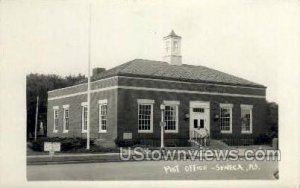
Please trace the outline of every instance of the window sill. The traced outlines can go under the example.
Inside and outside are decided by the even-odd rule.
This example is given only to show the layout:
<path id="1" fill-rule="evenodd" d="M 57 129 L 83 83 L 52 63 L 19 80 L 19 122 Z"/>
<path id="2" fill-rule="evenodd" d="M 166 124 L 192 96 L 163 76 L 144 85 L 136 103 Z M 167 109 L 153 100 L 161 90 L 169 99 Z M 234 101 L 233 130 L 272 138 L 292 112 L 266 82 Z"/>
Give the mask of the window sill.
<path id="1" fill-rule="evenodd" d="M 173 131 L 166 131 L 165 129 L 164 133 L 178 133 L 178 131 L 177 130 Z"/>
<path id="2" fill-rule="evenodd" d="M 64 130 L 63 133 L 68 133 L 69 131 L 68 130 Z"/>
<path id="3" fill-rule="evenodd" d="M 221 131 L 221 134 L 232 134 L 232 131 Z"/>
<path id="4" fill-rule="evenodd" d="M 97 133 L 107 133 L 107 131 L 106 130 L 102 130 Z"/>
<path id="5" fill-rule="evenodd" d="M 58 130 L 53 130 L 53 133 L 58 133 Z"/>
<path id="6" fill-rule="evenodd" d="M 252 132 L 248 131 L 242 131 L 241 134 L 252 134 Z"/>
<path id="7" fill-rule="evenodd" d="M 153 133 L 152 129 L 151 131 L 148 131 L 138 130 L 138 133 Z"/>

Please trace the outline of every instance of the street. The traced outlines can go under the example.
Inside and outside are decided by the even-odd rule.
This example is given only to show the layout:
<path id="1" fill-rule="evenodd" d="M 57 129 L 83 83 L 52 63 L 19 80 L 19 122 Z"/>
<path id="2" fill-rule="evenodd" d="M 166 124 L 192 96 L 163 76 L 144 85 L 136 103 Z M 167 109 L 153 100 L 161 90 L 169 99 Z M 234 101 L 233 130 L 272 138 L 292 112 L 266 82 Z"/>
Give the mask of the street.
<path id="1" fill-rule="evenodd" d="M 150 161 L 128 162 L 87 163 L 75 164 L 36 165 L 31 165 L 27 166 L 27 177 L 29 181 L 32 180 L 210 180 L 217 179 L 215 180 L 254 179 L 275 179 L 273 175 L 278 168 L 278 161 L 221 161 L 192 161 L 188 160 L 186 161 Z"/>

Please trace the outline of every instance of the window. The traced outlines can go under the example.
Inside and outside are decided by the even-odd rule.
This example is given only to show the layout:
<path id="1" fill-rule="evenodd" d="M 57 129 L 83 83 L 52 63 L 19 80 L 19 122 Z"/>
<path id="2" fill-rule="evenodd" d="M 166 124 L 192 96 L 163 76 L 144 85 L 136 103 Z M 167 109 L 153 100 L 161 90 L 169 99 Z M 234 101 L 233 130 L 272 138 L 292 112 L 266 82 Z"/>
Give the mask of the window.
<path id="1" fill-rule="evenodd" d="M 203 112 L 205 111 L 204 108 L 193 108 L 193 112 L 205 113 Z"/>
<path id="2" fill-rule="evenodd" d="M 58 114 L 59 112 L 59 107 L 58 106 L 54 106 L 53 108 L 54 116 L 54 121 L 53 132 L 56 133 L 58 132 L 58 128 L 59 118 Z"/>
<path id="3" fill-rule="evenodd" d="M 164 119 L 166 124 L 165 128 L 165 132 L 168 133 L 177 133 L 178 131 L 178 111 L 179 101 L 164 101 L 165 107 Z"/>
<path id="4" fill-rule="evenodd" d="M 221 133 L 232 133 L 232 111 L 233 105 L 231 104 L 220 104 L 220 127 Z"/>
<path id="5" fill-rule="evenodd" d="M 138 132 L 141 133 L 152 133 L 153 131 L 153 108 L 154 100 L 142 99 L 138 99 Z"/>
<path id="6" fill-rule="evenodd" d="M 252 132 L 252 107 L 254 106 L 250 105 L 241 105 L 241 117 L 242 121 L 241 126 L 241 133 L 247 133 L 251 134 Z"/>
<path id="7" fill-rule="evenodd" d="M 82 108 L 82 133 L 86 133 L 87 131 L 87 122 L 88 112 L 87 103 L 85 102 L 81 104 Z"/>
<path id="8" fill-rule="evenodd" d="M 204 119 L 200 119 L 200 128 L 204 128 Z"/>
<path id="9" fill-rule="evenodd" d="M 194 128 L 197 129 L 198 127 L 198 119 L 194 119 Z"/>
<path id="10" fill-rule="evenodd" d="M 170 41 L 166 41 L 166 52 L 169 52 L 170 46 Z"/>
<path id="11" fill-rule="evenodd" d="M 177 51 L 178 47 L 178 43 L 179 42 L 175 41 L 173 43 L 174 48 L 173 48 L 175 52 Z"/>
<path id="12" fill-rule="evenodd" d="M 64 105 L 63 108 L 63 132 L 66 133 L 69 131 L 69 105 Z"/>
<path id="13" fill-rule="evenodd" d="M 100 100 L 98 101 L 99 107 L 99 132 L 106 133 L 107 131 L 107 101 L 106 99 L 104 100 Z"/>

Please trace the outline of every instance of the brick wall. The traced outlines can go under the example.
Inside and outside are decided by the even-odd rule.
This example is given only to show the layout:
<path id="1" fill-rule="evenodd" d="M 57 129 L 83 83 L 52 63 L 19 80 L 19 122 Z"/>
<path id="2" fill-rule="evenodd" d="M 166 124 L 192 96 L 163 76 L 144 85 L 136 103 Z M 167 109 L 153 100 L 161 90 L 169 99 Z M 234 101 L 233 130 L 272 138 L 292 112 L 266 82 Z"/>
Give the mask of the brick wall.
<path id="1" fill-rule="evenodd" d="M 48 92 L 48 98 L 55 97 L 59 96 L 72 94 L 80 92 L 86 92 L 87 90 L 87 84 L 85 83 L 83 84 L 81 84 L 69 87 L 64 88 L 51 91 Z M 104 80 L 100 80 L 92 82 L 91 83 L 91 90 L 108 87 L 112 86 L 116 86 L 118 81 L 117 77 L 112 77 L 114 78 L 109 78 Z"/>
<path id="2" fill-rule="evenodd" d="M 217 85 L 209 84 L 191 83 L 187 83 L 169 82 L 161 81 L 150 79 L 145 79 L 122 77 L 113 77 L 105 79 L 92 82 L 91 87 L 92 90 L 102 88 L 119 85 L 120 86 L 133 86 L 140 87 L 159 88 L 176 89 L 196 91 L 210 92 L 233 93 L 237 94 L 260 95 L 265 96 L 266 92 L 265 88 L 256 88 L 240 87 L 230 86 L 232 87 Z M 74 86 L 60 89 L 51 91 L 48 92 L 48 98 L 72 94 L 80 92 L 85 92 L 87 89 L 87 84 L 81 84 Z"/>
<path id="3" fill-rule="evenodd" d="M 160 104 L 162 104 L 163 100 L 173 100 L 180 101 L 179 110 L 179 129 L 178 133 L 165 133 L 165 139 L 182 139 L 186 140 L 189 139 L 189 120 L 185 118 L 185 114 L 189 113 L 189 101 L 210 101 L 210 126 L 211 134 L 214 133 L 215 138 L 221 139 L 232 138 L 255 138 L 260 134 L 265 132 L 268 128 L 265 123 L 266 103 L 265 99 L 251 98 L 240 97 L 218 96 L 194 94 L 171 93 L 155 91 L 137 91 L 122 89 L 118 89 L 118 137 L 122 138 L 124 132 L 133 132 L 133 139 L 147 139 L 160 140 L 160 128 L 159 124 L 161 117 Z M 155 100 L 154 106 L 153 133 L 138 133 L 138 108 L 137 99 L 150 99 Z M 214 115 L 220 113 L 219 103 L 229 103 L 233 104 L 232 133 L 230 134 L 220 134 L 220 128 L 219 121 L 214 121 Z M 248 135 L 246 134 L 241 134 L 241 111 L 240 104 L 248 104 L 253 105 L 253 134 Z"/>
<path id="4" fill-rule="evenodd" d="M 81 123 L 82 119 L 81 115 L 82 111 L 81 103 L 87 101 L 87 94 L 77 96 L 58 99 L 48 101 L 48 114 L 47 118 L 48 123 L 47 130 L 47 135 L 50 137 L 79 137 L 86 138 L 86 133 L 82 133 L 82 128 Z M 91 117 L 90 121 L 91 125 L 90 130 L 90 134 L 91 138 L 96 139 L 100 139 L 99 142 L 103 141 L 107 145 L 114 145 L 114 138 L 116 138 L 117 132 L 117 115 L 116 111 L 117 103 L 117 90 L 110 90 L 91 94 Z M 107 119 L 108 117 L 107 126 L 107 133 L 99 133 L 99 127 L 98 120 L 99 122 L 98 113 L 98 101 L 104 99 L 108 99 L 108 112 Z M 69 133 L 63 133 L 63 105 L 67 105 L 65 104 L 69 104 Z M 59 106 L 59 127 L 57 133 L 53 133 L 54 121 L 53 106 Z"/>
<path id="5" fill-rule="evenodd" d="M 211 92 L 228 93 L 237 94 L 258 95 L 265 96 L 266 92 L 265 88 L 256 88 L 242 87 L 228 86 L 224 86 L 209 84 L 191 83 L 175 82 L 171 82 L 161 81 L 153 79 L 141 79 L 137 78 L 119 77 L 118 80 L 118 85 L 121 86 L 134 86 L 138 87 L 157 88 L 172 89 L 185 90 L 194 91 Z"/>
<path id="6" fill-rule="evenodd" d="M 231 137 L 245 139 L 255 137 L 269 129 L 265 124 L 266 110 L 265 89 L 261 88 L 230 87 L 201 84 L 192 84 L 173 82 L 165 82 L 153 80 L 131 79 L 123 77 L 116 77 L 98 81 L 92 82 L 92 90 L 114 86 L 129 86 L 151 88 L 165 88 L 183 90 L 226 93 L 237 94 L 258 95 L 264 98 L 257 98 L 239 97 L 197 94 L 178 93 L 172 92 L 120 89 L 122 88 L 96 92 L 91 94 L 91 138 L 100 139 L 103 143 L 107 143 L 112 146 L 116 137 L 122 138 L 124 132 L 132 132 L 134 139 L 139 139 L 160 140 L 160 129 L 159 124 L 161 116 L 159 107 L 163 100 L 173 100 L 180 101 L 179 112 L 179 128 L 178 133 L 166 133 L 165 140 L 187 140 L 189 137 L 189 120 L 185 118 L 185 114 L 189 113 L 189 101 L 210 101 L 210 125 L 211 135 L 216 138 L 226 139 Z M 50 137 L 56 136 L 63 137 L 86 137 L 86 133 L 81 133 L 81 103 L 86 101 L 86 94 L 82 94 L 74 96 L 55 99 L 50 98 L 57 97 L 86 91 L 86 83 L 81 85 L 53 91 L 48 93 L 50 100 L 48 100 L 48 123 L 47 132 Z M 153 133 L 138 133 L 138 109 L 137 99 L 151 99 L 155 100 L 154 109 L 154 122 Z M 214 120 L 214 115 L 219 113 L 219 103 L 230 103 L 234 105 L 233 110 L 233 130 L 232 134 L 220 134 L 219 122 Z M 248 104 L 253 105 L 253 134 L 249 135 L 241 134 L 240 104 Z M 107 133 L 98 133 L 98 101 L 102 99 L 108 99 L 108 110 Z M 62 133 L 63 121 L 63 105 L 70 104 L 70 128 L 68 133 Z M 59 126 L 58 133 L 53 133 L 53 106 L 59 106 Z"/>

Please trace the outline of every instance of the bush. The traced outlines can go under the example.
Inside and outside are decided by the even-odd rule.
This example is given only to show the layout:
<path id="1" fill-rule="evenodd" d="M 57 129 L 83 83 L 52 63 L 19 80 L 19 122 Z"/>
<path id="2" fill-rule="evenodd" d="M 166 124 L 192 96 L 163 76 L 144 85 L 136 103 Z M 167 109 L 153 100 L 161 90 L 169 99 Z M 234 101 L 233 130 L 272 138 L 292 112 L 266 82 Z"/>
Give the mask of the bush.
<path id="1" fill-rule="evenodd" d="M 35 141 L 32 141 L 31 148 L 32 150 L 37 151 L 44 151 L 44 142 L 60 142 L 61 144 L 61 151 L 67 152 L 70 151 L 76 151 L 80 149 L 85 149 L 86 145 L 86 139 L 81 138 L 77 137 L 71 138 L 64 138 L 54 137 L 52 138 L 39 138 Z M 89 145 L 94 146 L 94 142 L 92 139 Z"/>
<path id="2" fill-rule="evenodd" d="M 84 148 L 80 148 L 74 151 L 75 152 L 80 152 L 85 153 L 87 152 L 92 153 L 97 152 L 106 153 L 110 153 L 119 152 L 119 149 L 115 148 L 107 148 L 95 145 L 94 145 L 90 147 L 90 150 L 86 150 L 85 146 Z"/>
<path id="3" fill-rule="evenodd" d="M 119 147 L 132 147 L 132 146 L 140 144 L 140 141 L 138 140 L 126 140 L 118 138 L 115 139 L 115 144 Z"/>
<path id="4" fill-rule="evenodd" d="M 276 127 L 271 127 L 270 130 L 263 134 L 261 134 L 256 138 L 255 143 L 256 144 L 270 144 L 272 143 L 272 139 L 274 138 L 278 138 L 278 129 L 277 131 Z"/>
<path id="5" fill-rule="evenodd" d="M 260 134 L 255 140 L 255 144 L 270 144 L 272 139 L 268 134 Z"/>

